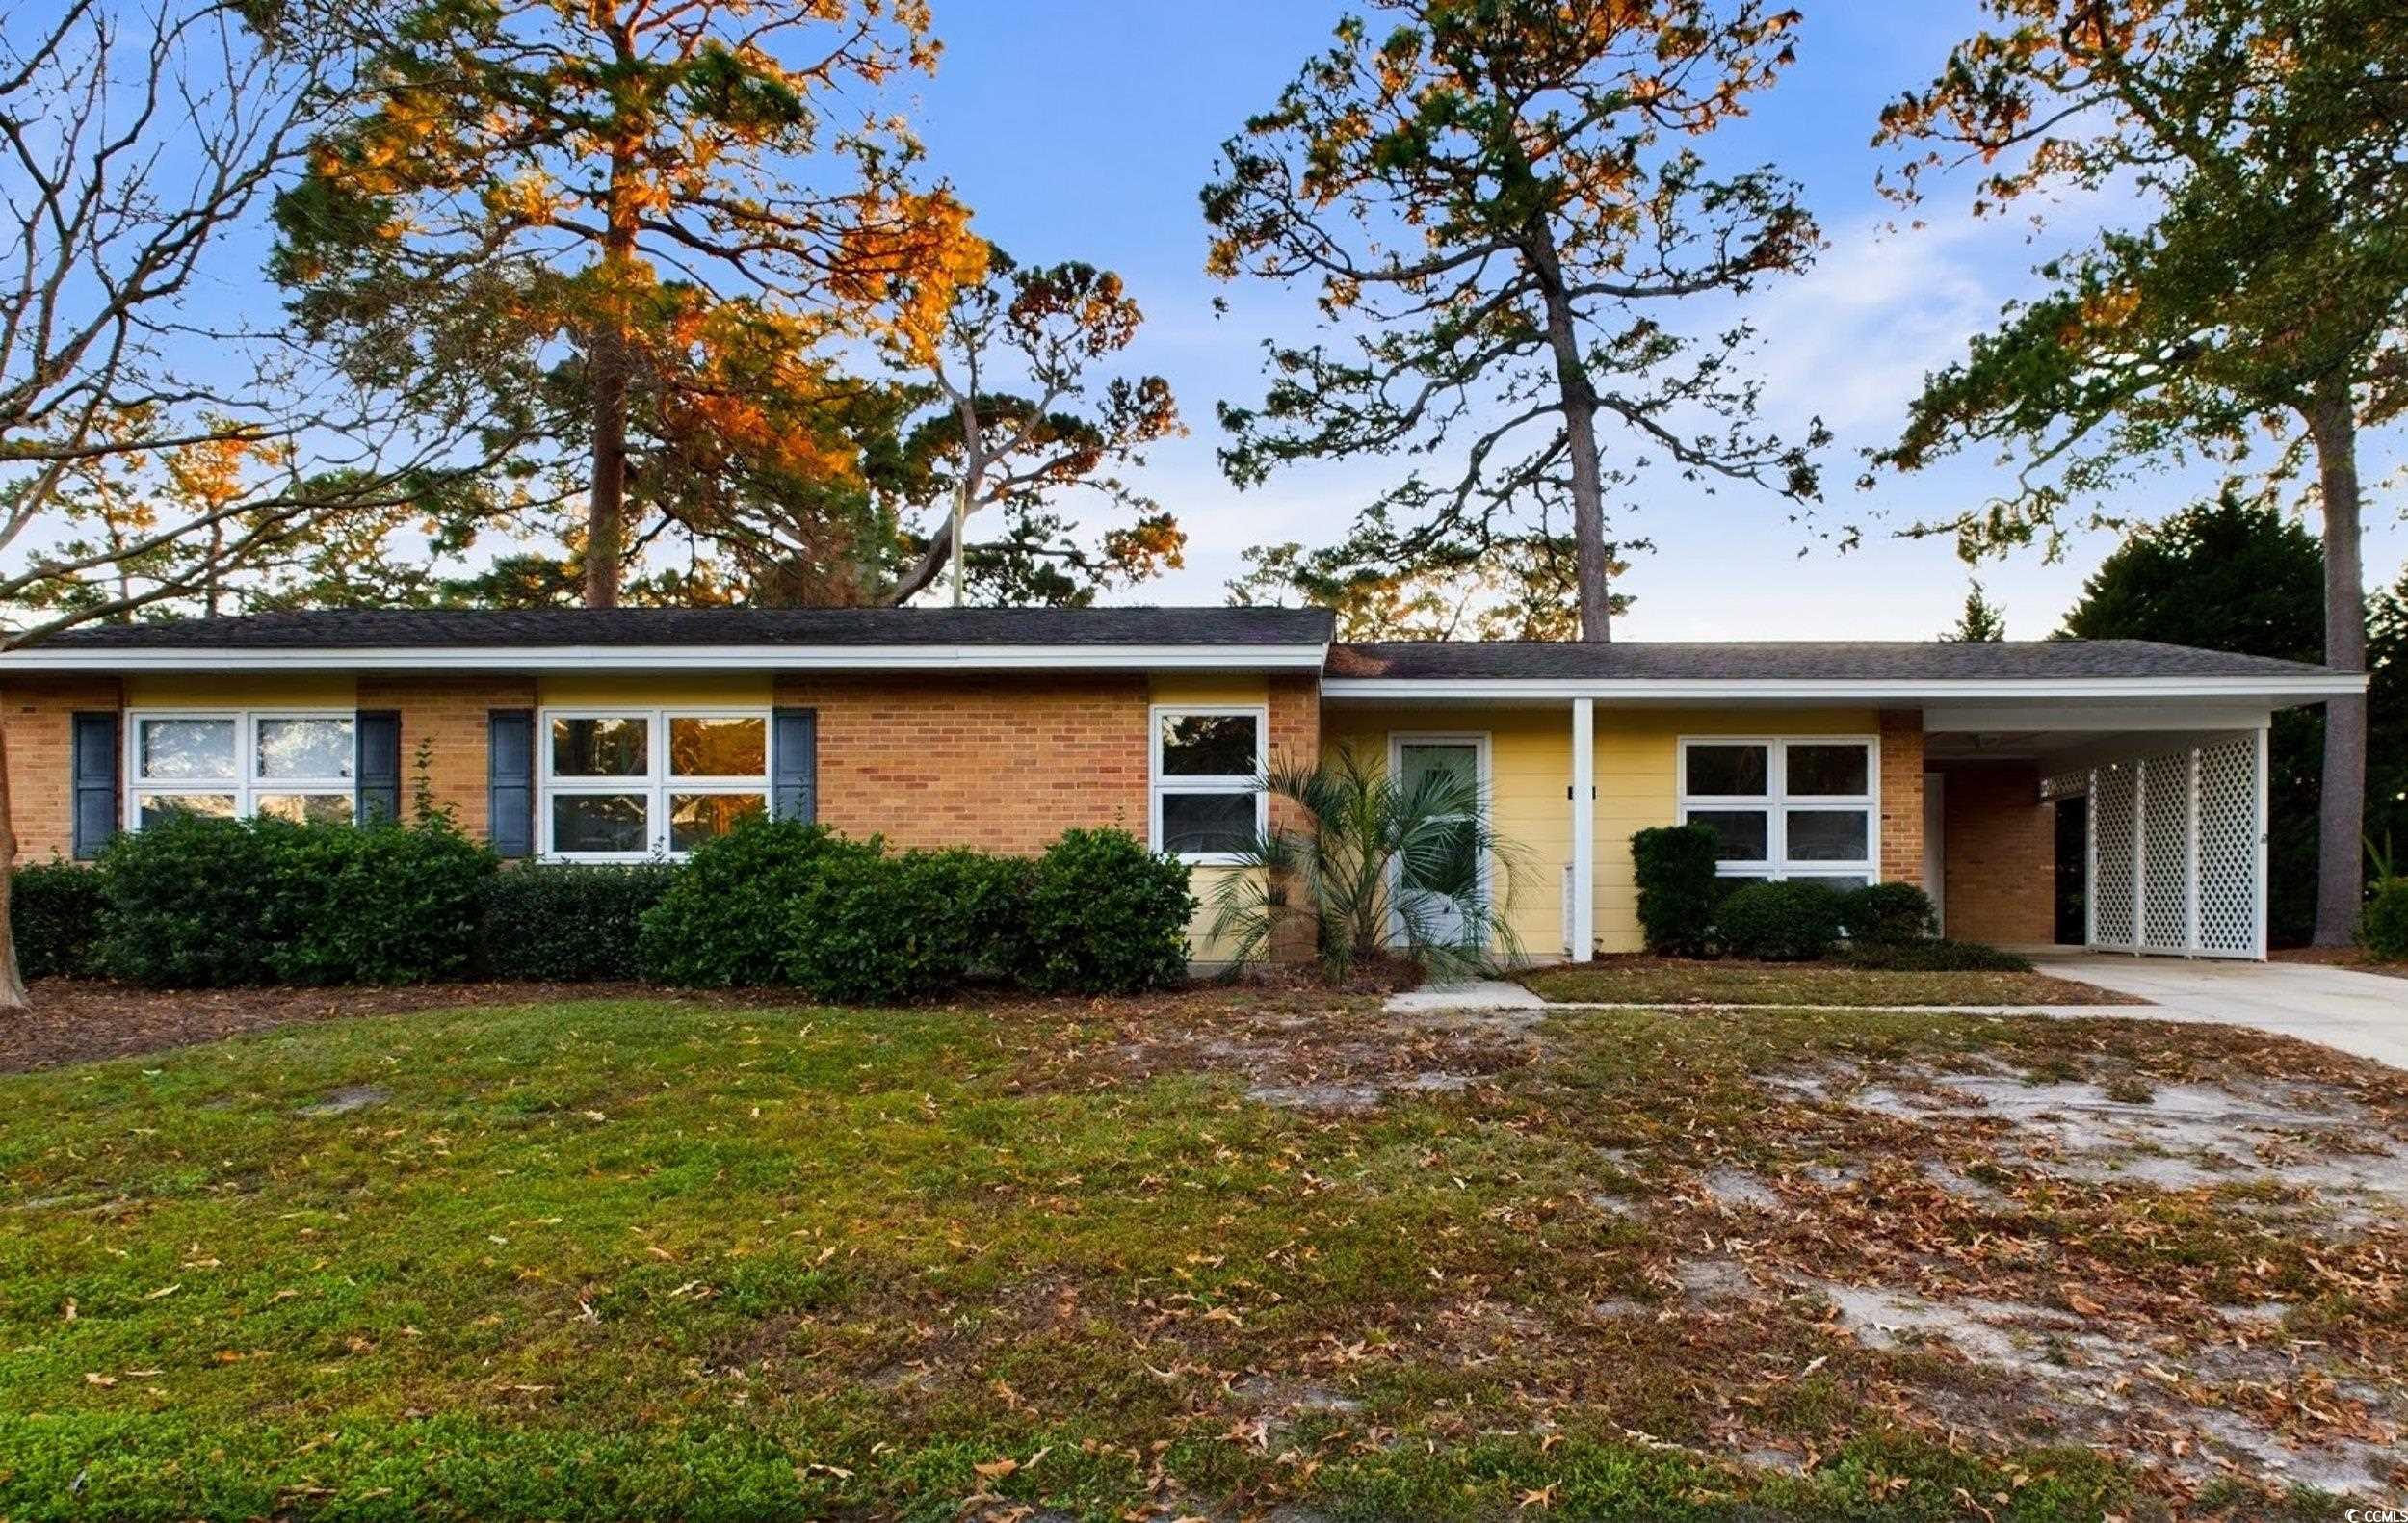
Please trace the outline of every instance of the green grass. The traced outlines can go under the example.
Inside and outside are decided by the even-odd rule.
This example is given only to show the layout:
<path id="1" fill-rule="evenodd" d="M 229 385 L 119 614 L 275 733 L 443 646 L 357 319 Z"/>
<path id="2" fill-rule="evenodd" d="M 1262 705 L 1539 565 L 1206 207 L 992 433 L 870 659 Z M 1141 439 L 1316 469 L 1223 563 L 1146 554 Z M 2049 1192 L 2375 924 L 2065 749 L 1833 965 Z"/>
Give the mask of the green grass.
<path id="1" fill-rule="evenodd" d="M 1523 978 L 1528 986 L 1549 1001 L 1646 1005 L 1790 1005 L 1825 1008 L 1885 1008 L 1924 1005 L 1963 1005 L 2027 1008 L 2051 1005 L 2136 1003 L 2131 996 L 2108 993 L 2092 985 L 2035 972 L 1931 972 L 1863 969 L 1831 962 L 1774 963 L 1735 960 L 1707 961 L 1628 957 L 1532 972 Z"/>
<path id="2" fill-rule="evenodd" d="M 2044 1062 L 2056 1038 L 1991 1023 L 1858 1015 L 1703 1031 L 1674 1016 L 1580 1021 L 1542 1087 L 1415 1099 L 1335 1118 L 1253 1104 L 1229 1075 L 1126 1055 L 1130 1031 L 1178 1012 L 1057 1006 L 1037 1012 L 757 1011 L 634 1001 L 359 1018 L 0 1083 L 0 1517 L 960 1517 L 967 1507 L 1050 1506 L 1093 1520 L 1299 1501 L 1339 1519 L 1507 1517 L 1530 1507 L 1608 1518 L 1956 1518 L 1972 1494 L 2002 1520 L 2154 1514 L 2131 1471 L 2088 1450 L 2009 1435 L 1973 1452 L 1902 1429 L 1873 1401 L 1882 1359 L 1830 1341 L 1804 1309 L 1740 1317 L 1598 1320 L 1585 1309 L 1605 1295 L 1662 1296 L 1651 1274 L 1692 1234 L 1595 1210 L 1600 1144 L 1656 1148 L 1624 1186 L 1646 1193 L 1717 1127 L 1764 1137 L 1753 1069 L 1815 1049 L 1864 1056 L 2000 1052 Z M 1734 1392 L 1822 1461 L 1799 1478 L 1712 1458 Z M 304 1114 L 335 1091 L 367 1085 L 387 1097 L 344 1115 Z M 1265 1404 L 1259 1384 L 1355 1403 Z"/>

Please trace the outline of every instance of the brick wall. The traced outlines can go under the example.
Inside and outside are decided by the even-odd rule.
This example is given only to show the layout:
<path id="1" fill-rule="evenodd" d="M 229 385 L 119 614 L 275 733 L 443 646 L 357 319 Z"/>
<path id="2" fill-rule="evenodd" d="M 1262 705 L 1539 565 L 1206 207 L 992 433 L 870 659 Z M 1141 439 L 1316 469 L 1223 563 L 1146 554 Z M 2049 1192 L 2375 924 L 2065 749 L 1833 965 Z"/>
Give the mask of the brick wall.
<path id="1" fill-rule="evenodd" d="M 1319 762 L 1321 740 L 1320 684 L 1318 676 L 1273 677 L 1269 684 L 1269 750 L 1274 768 L 1311 768 Z M 1270 801 L 1271 825 L 1275 827 L 1296 827 L 1302 825 L 1300 805 L 1274 794 Z"/>
<path id="2" fill-rule="evenodd" d="M 850 836 L 878 832 L 899 847 L 966 846 L 997 852 L 1035 853 L 1068 827 L 1120 826 L 1144 840 L 1148 832 L 1149 696 L 1143 675 L 1035 674 L 993 677 L 820 676 L 780 680 L 774 701 L 818 710 L 819 819 Z"/>
<path id="3" fill-rule="evenodd" d="M 10 683 L 0 694 L 0 724 L 5 724 L 11 822 L 17 837 L 18 861 L 30 863 L 72 856 L 72 765 L 70 715 L 82 710 L 116 710 L 121 706 L 120 686 L 115 678 L 28 678 Z"/>
<path id="4" fill-rule="evenodd" d="M 1880 878 L 1885 881 L 1899 881 L 1924 886 L 1924 739 L 1921 710 L 1884 710 L 1880 717 Z"/>
<path id="5" fill-rule="evenodd" d="M 455 678 L 362 676 L 358 685 L 357 706 L 364 710 L 397 710 L 401 717 L 402 811 L 406 818 L 414 805 L 422 746 L 427 751 L 426 782 L 434 807 L 449 812 L 456 824 L 475 840 L 487 838 L 487 712 L 496 708 L 534 709 L 537 704 L 536 682 L 528 677 L 475 675 Z"/>
<path id="6" fill-rule="evenodd" d="M 2055 842 L 2053 806 L 2040 801 L 2038 767 L 2028 762 L 1946 764 L 1943 809 L 1946 930 L 1950 937 L 2008 945 L 2049 944 L 2055 935 L 2054 882 Z"/>

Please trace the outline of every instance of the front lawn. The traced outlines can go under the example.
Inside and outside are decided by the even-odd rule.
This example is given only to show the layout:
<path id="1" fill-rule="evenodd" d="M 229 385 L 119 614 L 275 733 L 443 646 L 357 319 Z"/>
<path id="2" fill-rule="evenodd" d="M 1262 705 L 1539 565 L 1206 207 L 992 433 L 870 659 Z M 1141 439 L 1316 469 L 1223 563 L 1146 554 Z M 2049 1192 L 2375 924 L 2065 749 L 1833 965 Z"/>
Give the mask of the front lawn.
<path id="1" fill-rule="evenodd" d="M 1548 968 L 1528 974 L 1522 982 L 1545 999 L 1556 1002 L 1648 1005 L 1787 1005 L 1833 1008 L 1880 1008 L 1932 1005 L 1988 1005 L 2022 1008 L 2060 1005 L 2131 1005 L 2147 1003 L 2133 996 L 2037 972 L 1897 971 L 1852 967 L 1843 962 L 1767 962 L 1739 959 L 1699 960 L 1631 955 L 1603 958 L 1589 964 Z"/>
<path id="2" fill-rule="evenodd" d="M 2304 1044 L 2224 1028 L 1852 1012 L 1388 1017 L 1373 1000 L 1226 991 L 1162 999 L 909 1011 L 791 1010 L 630 999 L 339 1019 L 0 1083 L 0 1517 L 873 1517 L 1303 1518 L 2133 1518 L 2338 1515 L 2285 1477 L 2381 1497 L 2408 1400 L 2408 1229 L 2388 1181 L 2408 1177 L 2408 1076 Z"/>

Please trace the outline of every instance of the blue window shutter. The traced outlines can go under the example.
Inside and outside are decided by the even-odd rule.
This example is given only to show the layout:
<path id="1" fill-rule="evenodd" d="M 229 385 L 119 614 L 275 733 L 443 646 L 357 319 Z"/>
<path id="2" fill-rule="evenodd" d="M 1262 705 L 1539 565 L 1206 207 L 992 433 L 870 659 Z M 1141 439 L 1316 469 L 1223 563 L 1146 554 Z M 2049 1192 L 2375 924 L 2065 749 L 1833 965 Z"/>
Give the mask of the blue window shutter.
<path id="1" fill-rule="evenodd" d="M 526 857 L 534 854 L 534 713 L 525 709 L 494 709 L 488 715 L 488 840 L 495 853 L 504 857 Z"/>
<path id="2" fill-rule="evenodd" d="M 401 724 L 398 711 L 360 711 L 355 718 L 355 818 L 362 824 L 393 821 L 399 819 L 401 784 Z"/>
<path id="3" fill-rule="evenodd" d="M 119 816 L 119 718 L 116 712 L 76 712 L 71 717 L 72 753 L 72 850 L 76 859 L 93 859 L 118 831 Z"/>
<path id="4" fill-rule="evenodd" d="M 812 822 L 817 818 L 817 782 L 816 709 L 778 707 L 773 712 L 773 748 L 772 813 L 776 818 Z"/>

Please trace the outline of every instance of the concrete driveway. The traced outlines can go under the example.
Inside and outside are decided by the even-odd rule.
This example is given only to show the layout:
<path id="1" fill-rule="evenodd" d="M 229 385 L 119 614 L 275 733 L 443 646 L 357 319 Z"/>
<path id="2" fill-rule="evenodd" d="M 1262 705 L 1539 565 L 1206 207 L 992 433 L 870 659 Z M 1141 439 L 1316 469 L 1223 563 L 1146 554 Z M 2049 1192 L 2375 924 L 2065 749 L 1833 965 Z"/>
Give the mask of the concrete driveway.
<path id="1" fill-rule="evenodd" d="M 2101 1010 L 2100 1014 L 2129 1014 L 2250 1027 L 2294 1037 L 2408 1068 L 2408 980 L 2316 964 L 2247 962 L 2078 953 L 2041 953 L 2032 958 L 2043 970 L 2152 1001 L 2159 1009 L 2149 1011 Z M 2062 1007 L 2051 1013 L 2079 1014 L 2078 1008 Z"/>

